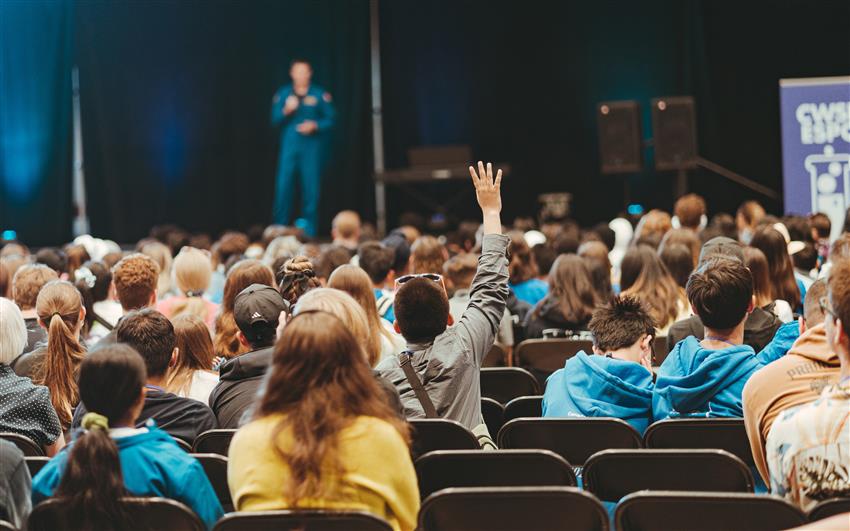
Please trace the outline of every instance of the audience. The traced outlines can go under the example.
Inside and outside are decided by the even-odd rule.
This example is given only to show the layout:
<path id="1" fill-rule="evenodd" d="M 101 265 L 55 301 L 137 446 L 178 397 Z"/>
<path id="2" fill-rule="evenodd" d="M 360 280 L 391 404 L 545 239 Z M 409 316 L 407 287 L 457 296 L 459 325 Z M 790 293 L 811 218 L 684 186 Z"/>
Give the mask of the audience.
<path id="1" fill-rule="evenodd" d="M 31 477 L 22 451 L 14 444 L 6 440 L 0 439 L 0 478 L 0 521 L 8 522 L 16 529 L 24 529 L 27 519 L 32 507 L 31 496 Z"/>
<path id="2" fill-rule="evenodd" d="M 792 261 L 787 249 L 787 242 L 782 233 L 771 226 L 762 228 L 754 233 L 751 242 L 751 246 L 761 251 L 766 257 L 773 288 L 773 298 L 786 301 L 795 312 L 802 311 L 801 301 L 805 294 L 805 289 L 797 282 Z"/>
<path id="3" fill-rule="evenodd" d="M 674 228 L 679 227 L 695 232 L 699 232 L 707 225 L 706 210 L 706 204 L 703 198 L 696 194 L 690 193 L 681 197 L 675 202 L 673 224 Z"/>
<path id="4" fill-rule="evenodd" d="M 313 265 L 309 259 L 305 256 L 298 256 L 284 263 L 281 274 L 281 279 L 278 285 L 278 290 L 285 300 L 292 306 L 296 304 L 301 296 L 308 291 L 322 286 L 322 283 L 315 273 Z"/>
<path id="5" fill-rule="evenodd" d="M 380 316 L 391 323 L 395 321 L 393 306 L 394 296 L 394 281 L 397 276 L 394 268 L 395 252 L 390 248 L 379 242 L 368 242 L 361 245 L 358 250 L 358 264 L 368 275 L 372 283 L 378 312 Z"/>
<path id="6" fill-rule="evenodd" d="M 58 274 L 47 266 L 40 264 L 33 264 L 20 267 L 13 277 L 11 285 L 12 298 L 24 317 L 27 330 L 27 343 L 23 351 L 25 353 L 33 351 L 47 341 L 47 330 L 39 324 L 38 315 L 36 309 L 36 303 L 38 295 L 43 286 L 52 281 L 59 279 Z"/>
<path id="7" fill-rule="evenodd" d="M 146 384 L 146 362 L 128 345 L 108 345 L 89 355 L 80 368 L 81 401 L 89 411 L 80 419 L 83 430 L 69 447 L 45 465 L 33 480 L 32 493 L 33 504 L 54 496 L 66 503 L 69 529 L 124 529 L 134 527 L 116 502 L 122 495 L 169 497 L 183 503 L 196 513 L 209 530 L 223 514 L 223 510 L 201 465 L 177 445 L 168 434 L 153 423 L 138 423 L 136 419 L 144 418 L 151 387 Z"/>
<path id="8" fill-rule="evenodd" d="M 352 254 L 356 252 L 359 245 L 359 241 L 361 236 L 361 219 L 357 212 L 350 210 L 345 210 L 340 212 L 333 218 L 331 234 L 333 240 L 333 244 L 347 249 Z"/>
<path id="9" fill-rule="evenodd" d="M 738 208 L 735 220 L 737 227 L 739 240 L 745 245 L 749 245 L 757 228 L 766 214 L 765 210 L 758 202 L 750 200 L 745 202 Z"/>
<path id="10" fill-rule="evenodd" d="M 85 321 L 85 311 L 79 291 L 67 281 L 55 280 L 46 284 L 39 292 L 36 307 L 40 325 L 48 330 L 47 343 L 43 346 L 16 359 L 12 364 L 12 368 L 18 375 L 31 378 L 33 383 L 46 386 L 50 393 L 51 401 L 65 430 L 70 424 L 73 411 L 79 400 L 76 375 L 86 351 L 80 340 L 80 333 Z"/>
<path id="11" fill-rule="evenodd" d="M 694 311 L 705 326 L 704 340 L 691 336 L 677 343 L 658 370 L 653 399 L 653 415 L 655 420 L 683 417 L 739 417 L 743 415 L 741 400 L 744 383 L 761 366 L 752 347 L 744 344 L 744 324 L 753 307 L 753 285 L 751 273 L 740 261 L 721 258 L 716 258 L 704 262 L 688 281 L 687 296 Z"/>
<path id="12" fill-rule="evenodd" d="M 288 313 L 290 306 L 277 290 L 267 285 L 258 283 L 246 287 L 235 298 L 233 315 L 234 321 L 238 328 L 237 337 L 243 351 L 220 366 L 220 380 L 209 396 L 209 405 L 215 414 L 220 428 L 235 429 L 241 424 L 245 413 L 250 408 L 271 361 L 276 331 L 282 311 Z"/>
<path id="13" fill-rule="evenodd" d="M 648 308 L 658 328 L 658 335 L 666 335 L 669 328 L 674 322 L 688 317 L 690 313 L 685 292 L 675 281 L 666 268 L 654 249 L 645 245 L 639 245 L 632 248 L 625 254 L 621 264 L 621 270 L 620 289 L 622 294 L 635 296 Z"/>
<path id="14" fill-rule="evenodd" d="M 794 319 L 792 309 L 789 303 L 782 299 L 774 299 L 772 295 L 774 290 L 773 283 L 767 260 L 763 252 L 755 247 L 743 247 L 744 264 L 750 271 L 753 277 L 755 306 L 775 315 L 784 323 L 788 323 Z"/>
<path id="15" fill-rule="evenodd" d="M 612 286 L 612 266 L 610 260 L 608 247 L 603 243 L 599 241 L 589 241 L 580 245 L 577 254 L 584 259 L 590 273 L 593 284 L 600 300 L 609 300 L 615 293 L 620 291 L 620 285 Z M 547 280 L 548 278 L 548 273 L 551 269 L 551 264 L 549 269 L 547 269 Z"/>
<path id="16" fill-rule="evenodd" d="M 662 244 L 658 251 L 659 257 L 671 276 L 679 287 L 683 289 L 686 287 L 687 281 L 695 266 L 695 262 L 689 249 L 685 245 L 676 243 L 668 244 Z"/>
<path id="17" fill-rule="evenodd" d="M 179 396 L 195 399 L 207 405 L 211 393 L 219 381 L 218 371 L 213 371 L 215 355 L 209 330 L 202 319 L 194 315 L 182 315 L 171 320 L 174 328 L 177 352 L 176 360 L 173 366 L 169 368 L 164 389 Z"/>
<path id="18" fill-rule="evenodd" d="M 218 305 L 202 297 L 209 287 L 212 271 L 211 262 L 206 252 L 190 247 L 184 247 L 174 259 L 172 266 L 173 285 L 178 294 L 159 301 L 156 306 L 157 310 L 170 319 L 185 315 L 193 315 L 199 317 L 210 330 L 214 329 Z"/>
<path id="19" fill-rule="evenodd" d="M 416 527 L 419 499 L 416 474 L 410 456 L 408 427 L 387 404 L 366 363 L 357 339 L 339 319 L 325 312 L 313 310 L 299 314 L 287 324 L 275 348 L 268 381 L 252 420 L 235 434 L 229 450 L 228 482 L 237 511 L 263 511 L 305 507 L 367 511 L 388 521 L 395 530 L 411 531 Z"/>
<path id="20" fill-rule="evenodd" d="M 612 299 L 610 303 L 600 307 L 594 312 L 588 328 L 593 334 L 593 354 L 589 355 L 582 351 L 567 360 L 564 368 L 557 370 L 548 378 L 542 404 L 543 417 L 612 417 L 624 420 L 634 427 L 639 433 L 643 433 L 652 420 L 652 402 L 653 376 L 651 370 L 652 341 L 655 334 L 655 323 L 648 310 L 635 296 L 624 295 Z"/>
<path id="21" fill-rule="evenodd" d="M 227 270 L 226 265 L 233 260 L 238 261 L 242 259 L 244 254 L 250 245 L 250 242 L 245 234 L 236 232 L 227 232 L 212 246 L 211 253 L 213 272 L 208 290 L 206 296 L 213 302 L 222 305 L 225 287 Z"/>
<path id="22" fill-rule="evenodd" d="M 518 299 L 534 306 L 545 297 L 549 290 L 549 285 L 538 277 L 540 273 L 533 254 L 522 232 L 514 231 L 509 234 L 511 259 L 509 264 L 510 282 L 509 286 Z"/>
<path id="23" fill-rule="evenodd" d="M 269 267 L 258 260 L 246 259 L 238 262 L 231 267 L 227 274 L 219 313 L 215 321 L 214 350 L 217 356 L 229 359 L 251 350 L 238 339 L 239 329 L 234 318 L 234 303 L 238 294 L 252 284 L 259 284 L 271 286 L 275 285 L 273 273 Z"/>
<path id="24" fill-rule="evenodd" d="M 117 341 L 130 346 L 142 357 L 146 370 L 146 375 L 144 399 L 139 413 L 135 418 L 136 427 L 143 428 L 151 418 L 159 428 L 170 435 L 191 444 L 200 433 L 217 427 L 216 418 L 208 406 L 192 399 L 180 397 L 163 389 L 169 368 L 176 363 L 176 339 L 173 325 L 160 313 L 152 309 L 145 309 L 132 312 L 122 318 L 115 329 Z M 84 401 L 75 410 L 72 424 L 72 428 L 78 428 L 88 411 Z"/>
<path id="25" fill-rule="evenodd" d="M 33 384 L 29 378 L 16 375 L 9 365 L 20 353 L 26 344 L 27 334 L 21 312 L 13 302 L 5 298 L 0 298 L 0 432 L 10 432 L 25 436 L 44 449 L 48 457 L 56 454 L 65 444 L 62 426 L 50 398 L 50 393 L 47 387 Z"/>
<path id="26" fill-rule="evenodd" d="M 411 273 L 415 274 L 430 273 L 441 274 L 445 263 L 448 259 L 448 252 L 444 245 L 436 238 L 432 236 L 422 236 L 415 241 L 411 247 Z"/>
<path id="27" fill-rule="evenodd" d="M 110 298 L 110 294 L 112 283 L 112 272 L 104 263 L 95 261 L 88 261 L 73 273 L 74 284 L 81 293 L 86 311 L 85 324 L 83 331 L 85 341 L 95 343 L 108 334 L 115 326 L 123 313 L 120 304 Z"/>
<path id="28" fill-rule="evenodd" d="M 155 240 L 149 239 L 137 247 L 138 252 L 151 258 L 157 265 L 159 269 L 159 273 L 157 285 L 157 298 L 164 298 L 170 294 L 172 289 L 171 272 L 173 261 L 171 250 L 164 244 Z"/>
<path id="29" fill-rule="evenodd" d="M 568 335 L 586 330 L 593 311 L 599 300 L 599 296 L 594 288 L 590 274 L 585 261 L 576 255 L 561 255 L 556 260 L 550 273 L 550 286 L 549 291 L 527 316 L 524 325 L 526 338 L 537 338 L 544 337 L 544 332 L 551 330 Z"/>
<path id="30" fill-rule="evenodd" d="M 828 280 L 827 296 L 821 299 L 827 344 L 837 355 L 840 364 L 839 383 L 825 388 L 813 402 L 784 410 L 775 420 L 768 434 L 766 452 L 772 492 L 787 499 L 806 511 L 823 499 L 850 495 L 850 480 L 847 457 L 850 453 L 850 325 L 850 261 L 842 260 L 834 264 Z"/>

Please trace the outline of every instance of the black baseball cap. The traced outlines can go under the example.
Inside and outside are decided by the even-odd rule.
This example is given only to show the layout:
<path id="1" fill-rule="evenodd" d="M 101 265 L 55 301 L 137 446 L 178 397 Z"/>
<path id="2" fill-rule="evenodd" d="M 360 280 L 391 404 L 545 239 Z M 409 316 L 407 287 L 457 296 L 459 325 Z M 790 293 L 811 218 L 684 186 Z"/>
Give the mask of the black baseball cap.
<path id="1" fill-rule="evenodd" d="M 240 292 L 236 297 L 234 303 L 234 319 L 239 329 L 251 343 L 267 342 L 274 339 L 275 332 L 279 322 L 280 311 L 290 312 L 290 305 L 280 294 L 276 289 L 270 286 L 261 284 L 252 284 Z"/>
<path id="2" fill-rule="evenodd" d="M 738 261 L 744 264 L 743 247 L 741 243 L 733 239 L 723 236 L 719 236 L 709 240 L 703 244 L 699 257 L 699 265 L 711 259 L 720 258 L 724 258 Z"/>

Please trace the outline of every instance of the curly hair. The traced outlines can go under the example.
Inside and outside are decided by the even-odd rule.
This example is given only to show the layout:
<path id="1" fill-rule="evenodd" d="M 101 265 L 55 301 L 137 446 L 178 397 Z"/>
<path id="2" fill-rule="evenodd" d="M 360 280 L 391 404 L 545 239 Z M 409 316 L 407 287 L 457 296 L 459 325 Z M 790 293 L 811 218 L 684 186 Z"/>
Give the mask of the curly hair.
<path id="1" fill-rule="evenodd" d="M 134 253 L 122 259 L 113 267 L 113 283 L 115 287 L 117 297 L 122 307 L 126 311 L 143 308 L 149 304 L 153 295 L 157 292 L 160 270 L 159 266 L 152 258 L 140 253 Z"/>

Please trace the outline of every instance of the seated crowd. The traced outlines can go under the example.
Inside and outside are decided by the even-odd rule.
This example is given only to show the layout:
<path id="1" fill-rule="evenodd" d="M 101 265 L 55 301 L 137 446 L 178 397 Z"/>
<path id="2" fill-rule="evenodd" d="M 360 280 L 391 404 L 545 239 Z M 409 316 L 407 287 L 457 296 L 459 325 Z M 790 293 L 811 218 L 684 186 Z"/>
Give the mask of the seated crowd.
<path id="1" fill-rule="evenodd" d="M 33 254 L 20 242 L 6 242 L 0 250 L 0 431 L 26 436 L 52 458 L 32 480 L 21 466 L 3 466 L 0 475 L 9 495 L 0 502 L 0 517 L 22 527 L 33 505 L 52 497 L 65 502 L 73 528 L 122 529 L 127 517 L 113 501 L 124 495 L 167 497 L 184 503 L 211 529 L 224 511 L 200 463 L 179 447 L 211 428 L 237 429 L 229 450 L 228 485 L 236 511 L 315 508 L 363 510 L 383 518 L 396 530 L 414 530 L 421 499 L 410 452 L 411 434 L 406 418 L 439 417 L 456 421 L 477 436 L 482 448 L 493 448 L 497 433 L 490 434 L 482 416 L 480 371 L 495 342 L 509 349 L 526 339 L 557 337 L 592 339 L 591 352 L 580 351 L 547 378 L 542 404 L 544 417 L 610 417 L 622 419 L 642 434 L 652 422 L 670 418 L 743 417 L 758 472 L 771 491 L 806 509 L 829 495 L 850 495 L 850 232 L 829 243 L 830 226 L 825 216 L 774 218 L 753 201 L 742 204 L 735 217 L 719 213 L 708 222 L 705 202 L 693 193 L 677 200 L 672 215 L 655 209 L 637 219 L 619 218 L 583 231 L 571 220 L 543 220 L 537 227 L 521 221 L 509 232 L 502 227 L 501 172 L 480 163 L 470 170 L 483 222 L 460 224 L 456 231 L 435 237 L 409 224 L 378 240 L 351 210 L 336 215 L 329 245 L 307 240 L 295 229 L 274 225 L 250 235 L 229 231 L 217 240 L 162 226 L 127 252 L 111 242 L 84 237 L 62 248 L 44 248 Z M 4 465 L 20 459 L 4 440 L 0 442 Z M 659 367 L 652 364 L 658 343 L 668 354 Z"/>

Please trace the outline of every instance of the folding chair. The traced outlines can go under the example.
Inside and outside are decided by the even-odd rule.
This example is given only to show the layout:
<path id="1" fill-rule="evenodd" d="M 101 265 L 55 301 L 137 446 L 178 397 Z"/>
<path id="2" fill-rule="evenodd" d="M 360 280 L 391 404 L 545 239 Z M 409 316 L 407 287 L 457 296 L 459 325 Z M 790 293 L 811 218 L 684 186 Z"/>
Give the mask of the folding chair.
<path id="1" fill-rule="evenodd" d="M 564 367 L 565 361 L 580 351 L 591 352 L 593 342 L 586 340 L 554 338 L 552 339 L 529 339 L 522 342 L 516 347 L 515 358 L 515 364 L 520 367 L 527 368 L 535 375 L 543 388 L 547 377 L 555 371 Z"/>
<path id="2" fill-rule="evenodd" d="M 809 511 L 808 516 L 809 521 L 813 522 L 841 514 L 850 512 L 850 497 L 842 497 L 838 498 L 832 498 L 819 503 Z"/>
<path id="3" fill-rule="evenodd" d="M 49 462 L 50 458 L 43 456 L 26 456 L 25 459 L 26 464 L 31 476 L 31 477 L 35 477 L 40 470 Z"/>
<path id="4" fill-rule="evenodd" d="M 191 456 L 199 461 L 219 500 L 225 512 L 232 512 L 234 507 L 227 481 L 227 475 L 228 459 L 218 454 L 201 454 L 195 453 Z"/>
<path id="5" fill-rule="evenodd" d="M 690 531 L 772 531 L 799 527 L 806 522 L 805 515 L 796 507 L 779 497 L 764 495 L 733 493 L 700 492 L 645 491 L 628 495 L 617 505 L 614 518 L 616 531 L 678 531 L 686 529 Z"/>
<path id="6" fill-rule="evenodd" d="M 577 486 L 576 477 L 569 463 L 558 455 L 546 450 L 499 450 L 493 451 L 460 450 L 456 451 L 437 451 L 426 454 L 417 459 L 415 465 L 419 482 L 420 495 L 423 499 L 441 489 L 456 487 L 556 486 Z"/>
<path id="7" fill-rule="evenodd" d="M 343 511 L 307 510 L 300 511 L 266 511 L 235 513 L 227 514 L 218 521 L 212 531 L 393 531 L 389 523 L 378 517 L 364 512 Z"/>
<path id="8" fill-rule="evenodd" d="M 181 439 L 176 437 L 172 437 L 172 438 L 177 445 L 183 450 L 188 453 L 192 453 L 192 445 Z"/>
<path id="9" fill-rule="evenodd" d="M 504 410 L 504 422 L 506 423 L 513 419 L 525 417 L 536 418 L 542 417 L 542 405 L 543 395 L 525 396 L 516 398 L 507 403 Z"/>
<path id="10" fill-rule="evenodd" d="M 753 477 L 749 468 L 738 458 L 723 450 L 645 450 L 607 450 L 596 453 L 587 460 L 583 472 L 583 487 L 604 501 L 617 501 L 629 494 L 643 490 L 739 492 L 753 493 Z"/>
<path id="11" fill-rule="evenodd" d="M 214 453 L 226 457 L 228 452 L 231 441 L 236 431 L 235 429 L 215 429 L 208 430 L 200 434 L 195 440 L 192 447 L 192 452 L 201 454 L 208 453 Z"/>
<path id="12" fill-rule="evenodd" d="M 606 418 L 519 418 L 507 422 L 499 433 L 498 446 L 505 449 L 544 449 L 552 451 L 563 457 L 573 466 L 581 467 L 590 456 L 601 450 L 612 449 L 638 449 L 642 447 L 641 437 L 634 428 L 620 419 Z"/>
<path id="13" fill-rule="evenodd" d="M 565 530 L 604 531 L 608 530 L 608 515 L 599 501 L 593 496 L 574 487 L 490 487 L 486 488 L 451 488 L 441 490 L 431 495 L 423 502 L 419 514 L 418 531 L 550 531 Z"/>
<path id="14" fill-rule="evenodd" d="M 153 497 L 149 498 L 143 498 L 125 497 L 118 502 L 124 505 L 130 519 L 137 524 L 140 529 L 167 529 L 171 531 L 205 531 L 204 525 L 191 509 L 179 502 L 169 499 Z M 66 506 L 62 498 L 51 498 L 37 505 L 33 510 L 29 517 L 27 529 L 31 531 L 72 531 L 69 520 Z"/>
<path id="15" fill-rule="evenodd" d="M 499 402 L 490 398 L 483 397 L 481 400 L 481 405 L 482 415 L 489 432 L 494 439 L 497 435 L 503 424 L 504 408 Z"/>
<path id="16" fill-rule="evenodd" d="M 492 368 L 482 368 L 480 372 L 481 392 L 483 397 L 491 398 L 502 404 L 506 404 L 512 399 L 522 396 L 536 395 L 540 394 L 540 389 L 537 381 L 531 373 L 524 369 L 516 367 L 494 367 Z"/>
<path id="17" fill-rule="evenodd" d="M 480 446 L 476 436 L 458 422 L 446 419 L 410 419 L 409 422 L 412 428 L 412 454 L 414 459 L 429 452 L 437 450 L 479 450 Z"/>
<path id="18" fill-rule="evenodd" d="M 45 454 L 44 450 L 36 443 L 27 437 L 24 436 L 17 433 L 3 432 L 0 435 L 0 439 L 4 439 L 16 445 L 26 457 L 35 456 L 44 456 Z"/>
<path id="19" fill-rule="evenodd" d="M 685 419 L 669 419 L 656 422 L 649 426 L 644 435 L 645 447 L 653 449 L 720 449 L 728 451 L 742 460 L 746 464 L 751 467 L 755 466 L 743 419 L 731 418 L 687 418 Z"/>
<path id="20" fill-rule="evenodd" d="M 652 361 L 651 365 L 654 367 L 660 366 L 666 359 L 670 351 L 667 346 L 667 336 L 657 336 L 653 339 L 652 346 Z"/>

